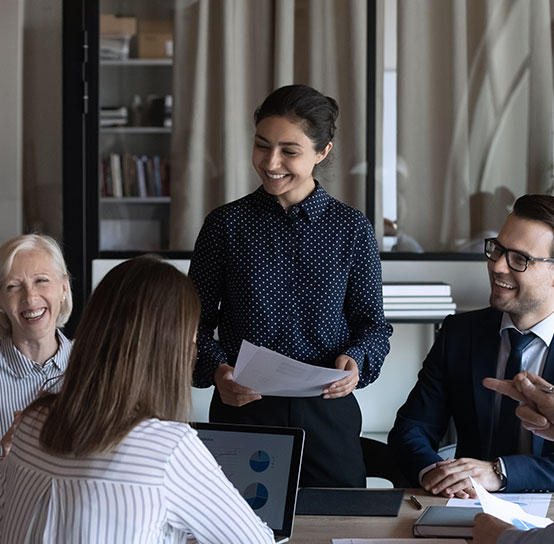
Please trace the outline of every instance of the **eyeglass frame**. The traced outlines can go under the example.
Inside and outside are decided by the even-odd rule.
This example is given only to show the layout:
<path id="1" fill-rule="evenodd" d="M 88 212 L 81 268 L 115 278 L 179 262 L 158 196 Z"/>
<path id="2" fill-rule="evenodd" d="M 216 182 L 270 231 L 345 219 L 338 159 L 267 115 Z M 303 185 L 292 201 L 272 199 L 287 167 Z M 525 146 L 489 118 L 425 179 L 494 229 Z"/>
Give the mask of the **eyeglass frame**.
<path id="1" fill-rule="evenodd" d="M 486 238 L 484 241 L 484 253 L 487 259 L 493 262 L 497 262 L 505 254 L 507 266 L 513 271 L 522 273 L 526 271 L 528 267 L 530 261 L 541 262 L 550 262 L 554 263 L 554 258 L 541 258 L 531 257 L 517 250 L 506 248 L 501 244 L 500 244 L 496 238 Z M 509 253 L 514 253 L 522 257 L 526 260 L 525 263 L 525 267 L 523 270 L 519 270 L 510 265 Z M 496 246 L 502 250 L 497 260 L 495 260 L 487 254 L 487 244 L 492 242 Z"/>

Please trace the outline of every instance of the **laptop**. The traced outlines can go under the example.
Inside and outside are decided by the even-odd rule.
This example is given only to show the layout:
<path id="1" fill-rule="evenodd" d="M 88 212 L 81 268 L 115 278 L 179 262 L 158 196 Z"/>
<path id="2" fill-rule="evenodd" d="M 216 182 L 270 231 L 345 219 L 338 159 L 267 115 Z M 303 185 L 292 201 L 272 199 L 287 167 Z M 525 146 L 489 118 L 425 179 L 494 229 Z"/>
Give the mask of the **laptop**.
<path id="1" fill-rule="evenodd" d="M 239 491 L 260 518 L 272 528 L 276 542 L 283 543 L 288 541 L 292 533 L 304 440 L 304 430 L 297 428 L 292 428 L 214 423 L 192 423 L 200 438 L 213 455 L 227 477 Z"/>

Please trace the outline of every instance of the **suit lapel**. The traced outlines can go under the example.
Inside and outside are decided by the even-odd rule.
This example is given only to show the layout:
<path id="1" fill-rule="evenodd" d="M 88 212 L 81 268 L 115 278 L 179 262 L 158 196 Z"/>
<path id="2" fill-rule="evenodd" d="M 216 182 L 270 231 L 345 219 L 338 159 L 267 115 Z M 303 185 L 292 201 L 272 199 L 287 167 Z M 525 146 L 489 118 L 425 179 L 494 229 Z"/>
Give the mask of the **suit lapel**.
<path id="1" fill-rule="evenodd" d="M 495 393 L 481 385 L 484 377 L 496 377 L 497 361 L 500 342 L 499 332 L 502 313 L 491 309 L 484 312 L 481 320 L 477 320 L 472 324 L 471 335 L 471 352 L 473 387 L 475 404 L 482 450 L 482 459 L 489 459 L 491 448 L 492 433 L 494 421 L 494 405 Z"/>

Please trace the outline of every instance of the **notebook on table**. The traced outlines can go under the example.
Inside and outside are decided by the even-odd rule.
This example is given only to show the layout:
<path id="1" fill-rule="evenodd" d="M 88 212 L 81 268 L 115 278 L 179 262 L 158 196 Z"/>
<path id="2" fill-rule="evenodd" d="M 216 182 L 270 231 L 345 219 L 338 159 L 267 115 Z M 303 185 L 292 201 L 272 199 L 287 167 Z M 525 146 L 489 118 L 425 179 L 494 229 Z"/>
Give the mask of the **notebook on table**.
<path id="1" fill-rule="evenodd" d="M 456 507 L 438 506 L 434 505 L 427 507 L 415 522 L 413 526 L 413 535 L 420 537 L 457 537 L 466 538 L 471 537 L 474 524 L 474 518 L 476 514 L 484 512 L 481 507 Z"/>
<path id="2" fill-rule="evenodd" d="M 192 423 L 200 438 L 213 455 L 227 477 L 240 492 L 259 517 L 271 527 L 274 533 L 276 542 L 285 543 L 292 534 L 304 439 L 304 430 L 296 428 L 273 427 L 211 423 Z"/>

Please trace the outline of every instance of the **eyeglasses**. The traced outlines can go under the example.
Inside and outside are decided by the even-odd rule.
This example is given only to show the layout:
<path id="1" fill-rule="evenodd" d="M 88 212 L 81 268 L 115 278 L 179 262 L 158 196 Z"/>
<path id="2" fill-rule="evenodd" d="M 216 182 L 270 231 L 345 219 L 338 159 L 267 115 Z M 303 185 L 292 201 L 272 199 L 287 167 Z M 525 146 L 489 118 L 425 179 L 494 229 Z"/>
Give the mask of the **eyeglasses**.
<path id="1" fill-rule="evenodd" d="M 554 258 L 537 258 L 528 256 L 516 250 L 506 248 L 499 243 L 495 238 L 487 238 L 484 243 L 484 253 L 487 258 L 492 261 L 495 262 L 505 254 L 508 267 L 517 272 L 525 272 L 527 269 L 530 261 L 547 262 L 554 262 Z"/>

